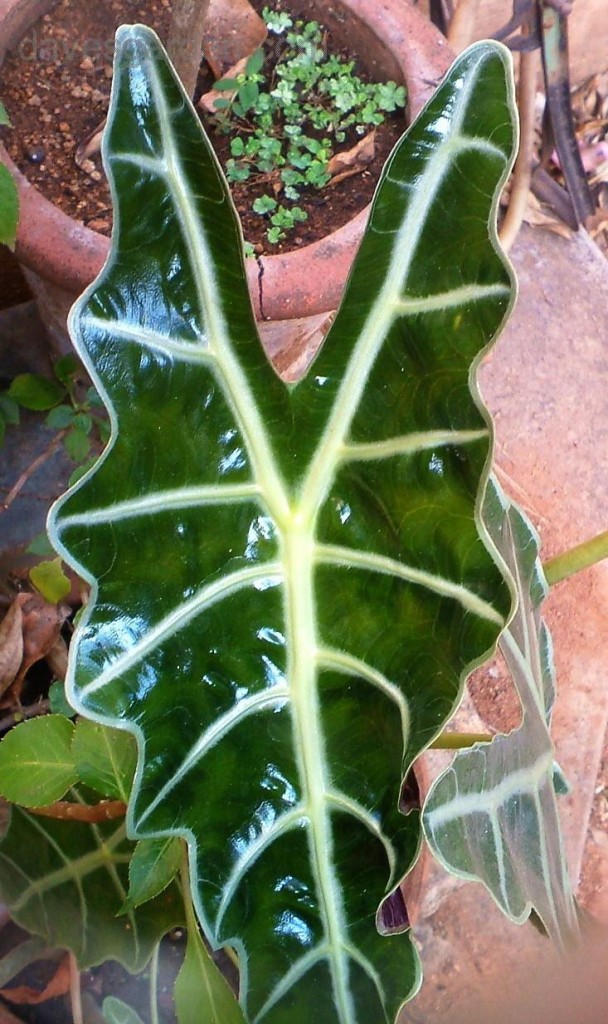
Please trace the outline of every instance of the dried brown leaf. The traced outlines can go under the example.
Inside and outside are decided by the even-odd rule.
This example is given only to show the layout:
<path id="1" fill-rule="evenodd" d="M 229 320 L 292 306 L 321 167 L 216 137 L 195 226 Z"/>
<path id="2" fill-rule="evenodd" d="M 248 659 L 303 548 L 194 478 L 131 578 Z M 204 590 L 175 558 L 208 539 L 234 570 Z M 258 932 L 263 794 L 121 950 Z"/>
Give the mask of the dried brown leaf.
<path id="1" fill-rule="evenodd" d="M 524 218 L 525 222 L 532 226 L 544 228 L 567 239 L 571 237 L 573 233 L 569 227 L 546 206 L 539 201 L 532 193 L 529 193 L 526 211 Z"/>
<path id="2" fill-rule="evenodd" d="M 373 160 L 375 155 L 375 130 L 372 130 L 348 150 L 335 154 L 328 163 L 327 168 L 328 173 L 332 176 L 330 184 L 335 184 L 350 176 L 361 172 L 366 169 Z"/>
<path id="3" fill-rule="evenodd" d="M 13 1003 L 21 1005 L 36 1005 L 69 993 L 70 989 L 70 977 L 69 955 L 66 955 L 60 962 L 55 972 L 50 980 L 41 991 L 25 985 L 0 989 L 0 995 Z"/>
<path id="4" fill-rule="evenodd" d="M 63 624 L 69 611 L 68 606 L 49 604 L 38 594 L 20 594 L 17 599 L 19 601 L 22 618 L 23 647 L 21 665 L 10 686 L 10 699 L 5 699 L 4 704 L 12 703 L 19 698 L 25 675 L 30 667 L 38 661 L 46 657 L 49 652 L 56 644 Z"/>
<path id="5" fill-rule="evenodd" d="M 229 73 L 239 61 L 247 59 L 262 45 L 268 35 L 264 21 L 255 11 L 248 0 L 210 0 L 206 21 L 203 43 L 203 53 L 216 79 L 224 77 L 233 77 Z"/>
<path id="6" fill-rule="evenodd" d="M 46 654 L 45 659 L 55 679 L 64 680 L 67 672 L 68 654 L 68 647 L 63 637 L 59 635 L 55 643 Z"/>
<path id="7" fill-rule="evenodd" d="M 11 686 L 19 671 L 23 658 L 23 641 L 21 599 L 26 595 L 19 595 L 11 604 L 6 615 L 0 624 L 0 697 Z"/>
<path id="8" fill-rule="evenodd" d="M 85 161 L 89 160 L 100 151 L 102 140 L 107 119 L 105 116 L 100 123 L 87 136 L 79 145 L 76 150 L 74 158 L 77 165 L 82 168 Z"/>

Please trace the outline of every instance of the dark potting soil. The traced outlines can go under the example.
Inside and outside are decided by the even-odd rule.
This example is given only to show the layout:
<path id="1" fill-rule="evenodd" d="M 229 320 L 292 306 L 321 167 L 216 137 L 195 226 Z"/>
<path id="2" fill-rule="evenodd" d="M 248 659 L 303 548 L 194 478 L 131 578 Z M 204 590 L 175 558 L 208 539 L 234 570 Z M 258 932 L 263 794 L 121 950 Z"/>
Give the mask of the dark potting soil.
<path id="1" fill-rule="evenodd" d="M 82 170 L 74 159 L 77 148 L 98 126 L 106 114 L 111 85 L 114 33 L 119 24 L 139 22 L 152 26 L 165 41 L 171 16 L 171 0 L 106 0 L 97 4 L 87 0 L 60 0 L 51 13 L 38 20 L 0 69 L 0 93 L 14 127 L 0 129 L 1 137 L 17 166 L 42 193 L 66 213 L 105 235 L 110 233 L 112 221 L 110 194 L 98 154 Z M 347 222 L 370 201 L 384 161 L 404 129 L 403 113 L 391 114 L 376 133 L 374 161 L 362 172 L 323 189 L 304 189 L 299 204 L 309 217 L 279 245 L 270 246 L 265 237 L 266 222 L 250 210 L 254 199 L 268 191 L 268 181 L 249 181 L 232 187 L 233 198 L 242 221 L 244 235 L 259 252 L 282 252 L 314 242 Z M 308 21 L 311 16 L 305 0 L 279 0 L 270 6 L 287 10 Z M 222 162 L 229 158 L 230 137 L 210 130 L 211 140 Z M 204 64 L 197 85 L 200 94 L 213 86 L 213 77 Z M 252 0 L 252 5 L 259 13 L 268 0 Z M 349 149 L 359 139 L 355 136 L 338 149 Z"/>

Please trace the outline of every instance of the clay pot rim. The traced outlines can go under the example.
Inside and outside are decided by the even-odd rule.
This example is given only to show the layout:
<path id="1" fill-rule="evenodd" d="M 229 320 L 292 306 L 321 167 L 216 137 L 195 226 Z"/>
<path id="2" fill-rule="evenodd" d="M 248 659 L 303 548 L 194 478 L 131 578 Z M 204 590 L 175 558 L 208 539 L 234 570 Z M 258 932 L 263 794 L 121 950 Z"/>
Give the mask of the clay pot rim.
<path id="1" fill-rule="evenodd" d="M 370 205 L 344 225 L 324 238 L 292 252 L 248 260 L 246 266 L 251 297 L 258 317 L 272 320 L 304 317 L 336 308 L 355 252 L 366 224 Z M 44 197 L 20 172 L 0 142 L 0 158 L 9 168 L 17 183 L 20 197 L 20 220 L 15 254 L 25 266 L 50 282 L 78 295 L 97 276 L 107 258 L 111 240 L 69 216 Z M 430 96 L 454 57 L 442 35 L 409 0 L 335 0 L 368 28 L 392 55 L 402 74 L 408 90 L 408 118 L 412 121 Z M 17 43 L 41 14 L 46 13 L 55 0 L 4 0 L 0 5 L 0 34 L 5 50 Z"/>

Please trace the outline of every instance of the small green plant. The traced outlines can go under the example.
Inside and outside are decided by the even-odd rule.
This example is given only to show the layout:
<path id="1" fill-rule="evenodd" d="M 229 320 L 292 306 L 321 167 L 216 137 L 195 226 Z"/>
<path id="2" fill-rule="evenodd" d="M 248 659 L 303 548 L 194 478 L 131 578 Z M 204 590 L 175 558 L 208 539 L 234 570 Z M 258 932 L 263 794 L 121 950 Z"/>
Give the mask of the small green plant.
<path id="1" fill-rule="evenodd" d="M 305 189 L 321 189 L 330 181 L 329 164 L 337 146 L 382 124 L 386 115 L 405 105 L 405 88 L 393 82 L 365 83 L 354 71 L 354 61 L 347 61 L 325 51 L 323 30 L 318 22 L 293 21 L 286 13 L 264 8 L 263 16 L 278 56 L 274 70 L 265 72 L 264 50 L 258 50 L 248 59 L 242 73 L 217 82 L 215 88 L 220 94 L 214 102 L 216 127 L 222 132 L 233 133 L 226 173 L 229 182 L 238 183 L 265 177 L 271 181 L 274 194 L 264 194 L 252 203 L 252 210 L 269 221 L 266 236 L 270 244 L 278 244 L 297 224 L 307 220 L 307 213 L 296 205 Z"/>
<path id="2" fill-rule="evenodd" d="M 45 425 L 55 431 L 69 457 L 78 464 L 70 479 L 70 483 L 75 483 L 96 459 L 90 455 L 96 443 L 105 444 L 110 436 L 107 421 L 99 411 L 103 406 L 94 387 L 83 387 L 79 378 L 81 371 L 77 359 L 70 354 L 56 360 L 53 369 L 54 377 L 50 378 L 32 373 L 21 374 L 14 379 L 7 390 L 0 394 L 0 444 L 3 439 L 7 425 L 18 425 L 20 420 L 20 409 L 46 413 Z"/>

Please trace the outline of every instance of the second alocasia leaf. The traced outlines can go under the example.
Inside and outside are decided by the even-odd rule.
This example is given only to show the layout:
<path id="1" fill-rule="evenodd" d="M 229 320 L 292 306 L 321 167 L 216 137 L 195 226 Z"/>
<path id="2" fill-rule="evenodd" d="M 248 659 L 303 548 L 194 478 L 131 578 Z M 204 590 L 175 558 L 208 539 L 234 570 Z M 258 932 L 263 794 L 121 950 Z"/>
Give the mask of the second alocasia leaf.
<path id="1" fill-rule="evenodd" d="M 506 316 L 513 291 L 510 271 L 497 252 L 493 222 L 497 193 L 513 158 L 513 103 L 506 50 L 484 43 L 462 56 L 386 167 L 345 297 L 321 352 L 303 381 L 288 387 L 275 375 L 259 342 L 245 281 L 239 226 L 217 163 L 155 36 L 139 26 L 119 32 L 113 96 L 105 141 L 105 161 L 116 198 L 111 260 L 71 317 L 74 340 L 111 412 L 113 439 L 98 466 L 56 507 L 50 527 L 61 552 L 90 580 L 94 592 L 73 651 L 69 698 L 87 716 L 134 732 L 140 759 L 127 822 L 133 836 L 186 836 L 196 911 L 211 943 L 233 945 L 241 961 L 241 1001 L 247 1021 L 299 1024 L 377 1024 L 392 1019 L 420 979 L 417 957 L 408 937 L 380 934 L 378 908 L 409 868 L 419 843 L 419 815 L 398 810 L 403 773 L 454 711 L 467 669 L 492 647 L 510 609 L 510 593 L 483 540 L 478 514 L 491 446 L 489 423 L 474 386 L 474 366 Z"/>

